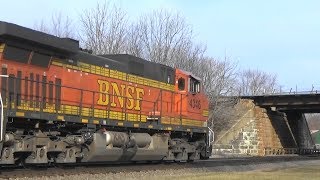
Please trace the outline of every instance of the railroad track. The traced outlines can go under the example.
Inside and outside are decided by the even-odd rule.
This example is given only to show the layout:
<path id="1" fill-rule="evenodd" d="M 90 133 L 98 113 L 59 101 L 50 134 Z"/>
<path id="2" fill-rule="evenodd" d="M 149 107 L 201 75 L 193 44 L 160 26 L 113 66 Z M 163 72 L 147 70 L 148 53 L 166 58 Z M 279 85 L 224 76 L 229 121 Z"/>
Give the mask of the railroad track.
<path id="1" fill-rule="evenodd" d="M 224 166 L 232 166 L 251 165 L 267 163 L 272 163 L 296 161 L 315 160 L 320 160 L 320 156 L 272 156 L 270 157 L 256 157 L 234 158 L 215 158 L 203 161 L 196 161 L 192 163 L 140 163 L 132 164 L 134 163 L 126 164 L 97 164 L 91 165 L 87 164 L 77 165 L 70 165 L 58 167 L 42 167 L 30 168 L 26 167 L 22 168 L 8 167 L 0 169 L 0 178 L 4 179 L 15 178 L 47 177 L 67 176 L 71 175 L 88 174 L 96 174 L 117 173 L 124 172 L 122 173 L 131 172 L 149 171 L 174 169 L 199 168 L 208 168 Z"/>

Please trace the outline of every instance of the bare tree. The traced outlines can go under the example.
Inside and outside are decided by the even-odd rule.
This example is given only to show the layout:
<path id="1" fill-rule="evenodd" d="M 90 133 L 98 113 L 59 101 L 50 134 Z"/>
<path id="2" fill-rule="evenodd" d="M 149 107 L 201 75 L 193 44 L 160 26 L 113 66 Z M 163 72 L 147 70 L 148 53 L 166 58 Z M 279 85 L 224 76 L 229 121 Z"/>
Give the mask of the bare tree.
<path id="1" fill-rule="evenodd" d="M 203 84 L 204 88 L 209 96 L 212 98 L 220 96 L 225 96 L 230 95 L 234 92 L 235 88 L 234 85 L 236 81 L 236 64 L 226 59 L 222 61 L 217 60 L 209 57 L 202 59 L 199 64 L 199 69 L 198 73 L 199 75 L 203 80 Z"/>
<path id="2" fill-rule="evenodd" d="M 205 46 L 201 44 L 196 44 L 190 39 L 187 41 L 181 42 L 181 44 L 174 50 L 174 54 L 172 54 L 172 61 L 168 64 L 176 68 L 182 69 L 193 73 L 198 76 L 201 76 L 199 72 L 200 69 L 201 71 L 201 63 L 204 59 L 205 61 L 206 46 Z"/>
<path id="3" fill-rule="evenodd" d="M 59 37 L 65 37 L 74 38 L 75 36 L 73 21 L 67 16 L 64 16 L 60 13 L 56 14 L 55 13 L 52 17 L 52 34 L 53 34 Z"/>
<path id="4" fill-rule="evenodd" d="M 237 122 L 240 117 L 247 111 L 247 107 L 245 106 L 241 106 L 239 98 L 234 96 L 232 97 L 224 97 L 220 96 L 219 98 L 215 99 L 215 101 L 211 101 L 209 108 L 210 109 L 209 113 L 208 126 L 210 127 L 214 130 L 216 137 L 218 137 L 233 126 L 235 122 Z"/>
<path id="5" fill-rule="evenodd" d="M 45 33 L 51 34 L 51 30 L 50 28 L 52 27 L 48 27 L 48 26 L 43 19 L 39 22 L 36 22 L 34 25 L 34 29 Z"/>
<path id="6" fill-rule="evenodd" d="M 80 36 L 83 47 L 92 50 L 94 54 L 111 54 L 124 53 L 125 49 L 127 30 L 127 16 L 125 12 L 121 10 L 121 8 L 115 6 L 111 6 L 107 2 L 102 3 L 97 3 L 95 8 L 85 10 L 80 16 L 81 30 Z"/>
<path id="7" fill-rule="evenodd" d="M 137 55 L 148 60 L 172 66 L 174 65 L 174 57 L 178 57 L 176 55 L 177 51 L 181 50 L 186 44 L 191 42 L 192 35 L 192 31 L 190 27 L 186 22 L 184 18 L 177 13 L 171 13 L 167 11 L 163 10 L 158 10 L 141 16 L 137 22 L 137 23 L 132 24 L 128 41 L 127 53 Z"/>
<path id="8" fill-rule="evenodd" d="M 63 15 L 60 11 L 59 13 L 55 13 L 51 16 L 51 20 L 47 22 L 46 24 L 44 20 L 41 20 L 39 24 L 36 23 L 34 26 L 35 29 L 39 31 L 54 35 L 58 37 L 66 38 L 76 38 L 76 31 L 74 31 L 74 24 L 72 20 L 67 16 Z"/>
<path id="9" fill-rule="evenodd" d="M 238 98 L 235 97 L 231 98 L 227 98 L 228 95 L 233 95 L 235 89 L 234 85 L 236 81 L 236 64 L 226 59 L 221 61 L 208 57 L 199 62 L 199 77 L 203 78 L 203 83 L 204 89 L 209 98 L 210 102 L 210 111 L 208 125 L 213 128 L 217 135 L 223 130 L 227 128 L 232 126 L 233 123 L 237 116 L 237 110 L 234 108 L 238 101 Z"/>
<path id="10" fill-rule="evenodd" d="M 128 28 L 126 42 L 126 48 L 125 52 L 128 54 L 130 54 L 138 57 L 145 58 L 144 55 L 145 49 L 144 51 L 144 46 L 142 41 L 141 34 L 139 27 L 137 24 L 132 23 Z"/>
<path id="11" fill-rule="evenodd" d="M 269 74 L 265 72 L 257 70 L 253 70 L 249 69 L 250 70 L 245 70 L 241 72 L 240 73 L 239 79 L 238 90 L 239 95 L 259 95 L 268 93 L 272 93 L 276 91 L 276 87 L 278 87 L 277 82 L 277 76 L 272 74 Z"/>

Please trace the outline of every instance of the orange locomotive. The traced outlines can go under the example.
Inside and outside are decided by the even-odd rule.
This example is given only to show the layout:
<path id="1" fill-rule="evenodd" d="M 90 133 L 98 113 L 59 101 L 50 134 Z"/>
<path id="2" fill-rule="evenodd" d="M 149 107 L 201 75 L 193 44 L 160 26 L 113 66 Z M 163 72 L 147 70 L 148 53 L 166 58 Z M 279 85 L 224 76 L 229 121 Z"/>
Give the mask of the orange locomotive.
<path id="1" fill-rule="evenodd" d="M 213 133 L 207 126 L 208 108 L 208 101 L 201 88 L 200 79 L 190 73 L 163 65 L 147 61 L 140 58 L 124 54 L 95 56 L 84 50 L 80 49 L 78 41 L 66 38 L 60 38 L 5 22 L 0 22 L 0 59 L 2 76 L 1 83 L 0 164 L 32 164 L 97 162 L 162 160 L 169 161 L 192 161 L 196 159 L 205 159 L 210 156 Z"/>

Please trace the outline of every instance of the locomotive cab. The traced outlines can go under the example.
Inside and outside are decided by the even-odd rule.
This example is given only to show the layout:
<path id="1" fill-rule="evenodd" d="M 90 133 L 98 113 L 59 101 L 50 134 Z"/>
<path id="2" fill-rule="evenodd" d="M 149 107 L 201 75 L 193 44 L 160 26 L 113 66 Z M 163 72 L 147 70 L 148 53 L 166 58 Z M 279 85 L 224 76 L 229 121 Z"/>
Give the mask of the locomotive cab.
<path id="1" fill-rule="evenodd" d="M 193 122 L 195 126 L 202 125 L 200 126 L 206 127 L 207 125 L 206 123 L 208 115 L 208 101 L 204 92 L 203 93 L 203 88 L 201 88 L 202 84 L 201 83 L 201 79 L 194 75 L 188 72 L 181 70 L 177 69 L 176 72 L 176 83 L 175 88 L 177 93 L 176 96 L 176 103 L 180 105 L 181 106 L 176 108 L 180 112 L 182 119 L 196 119 L 199 121 Z"/>
<path id="2" fill-rule="evenodd" d="M 194 75 L 188 72 L 182 70 L 176 69 L 176 83 L 175 87 L 176 95 L 176 101 L 175 99 L 176 109 L 177 113 L 180 113 L 180 118 L 183 123 L 190 126 L 205 127 L 207 128 L 206 145 L 205 151 L 201 152 L 202 159 L 207 159 L 212 152 L 212 144 L 214 140 L 214 134 L 212 130 L 207 126 L 208 114 L 208 109 L 209 105 L 208 100 L 203 90 L 202 86 L 201 79 Z"/>

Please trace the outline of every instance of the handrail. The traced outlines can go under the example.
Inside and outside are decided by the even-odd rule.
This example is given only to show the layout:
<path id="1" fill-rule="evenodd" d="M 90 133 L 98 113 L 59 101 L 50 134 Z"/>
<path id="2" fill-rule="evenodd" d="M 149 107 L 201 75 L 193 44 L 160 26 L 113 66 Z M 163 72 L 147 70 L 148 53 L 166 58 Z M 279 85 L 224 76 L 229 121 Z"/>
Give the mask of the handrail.
<path id="1" fill-rule="evenodd" d="M 209 130 L 208 137 L 208 143 L 209 147 L 213 144 L 214 140 L 214 132 L 209 126 L 208 129 Z"/>
<path id="2" fill-rule="evenodd" d="M 80 96 L 76 99 L 61 99 L 53 94 L 53 99 L 56 101 L 52 103 L 47 103 L 48 99 L 43 99 L 41 94 L 38 93 L 39 99 L 33 99 L 31 94 L 26 94 L 23 90 L 16 95 L 16 91 L 13 91 L 14 94 L 13 99 L 9 100 L 10 104 L 6 107 L 11 108 L 11 104 L 15 110 L 18 106 L 16 102 L 17 95 L 21 95 L 21 102 L 26 102 L 32 104 L 36 102 L 41 103 L 42 106 L 37 105 L 35 107 L 31 106 L 28 109 L 42 112 L 43 105 L 48 104 L 50 109 L 57 114 L 59 114 L 59 108 L 61 104 L 68 105 L 73 105 L 76 103 L 80 105 L 78 109 L 70 107 L 65 107 L 68 109 L 61 109 L 62 112 L 66 111 L 71 112 L 72 115 L 79 115 L 80 117 L 85 116 L 89 117 L 94 118 L 95 114 L 94 108 L 98 105 L 94 102 L 97 95 L 99 94 L 103 94 L 109 97 L 108 99 L 111 99 L 111 97 L 122 97 L 124 100 L 124 107 L 111 107 L 111 102 L 104 108 L 102 107 L 98 110 L 105 110 L 103 111 L 97 111 L 98 116 L 104 117 L 110 120 L 110 111 L 115 108 L 119 108 L 120 112 L 122 112 L 125 120 L 129 119 L 128 118 L 129 109 L 126 109 L 126 105 L 129 98 L 123 95 L 119 95 L 113 94 L 109 92 L 101 92 L 94 90 L 72 87 L 59 84 L 54 84 L 54 87 L 65 88 L 70 90 L 78 94 Z M 149 108 L 144 110 L 140 109 L 137 113 L 140 117 L 136 120 L 142 121 L 142 115 L 149 116 L 150 112 L 154 112 L 154 115 L 156 110 L 160 110 L 160 114 L 169 113 L 175 109 L 172 109 L 175 95 L 180 95 L 180 111 L 173 116 L 180 119 L 180 125 L 182 125 L 183 112 L 182 107 L 182 99 L 186 98 L 183 94 L 175 92 L 171 92 L 172 97 L 170 102 L 170 100 L 163 101 L 164 90 L 161 90 L 156 99 L 152 99 L 148 100 L 144 99 L 140 99 L 133 97 L 129 99 L 138 100 L 142 104 L 146 104 Z M 15 84 L 17 79 L 23 80 L 26 82 L 37 82 L 42 88 L 41 84 L 50 84 L 50 82 L 37 81 L 26 78 L 12 77 Z M 89 94 L 92 100 L 84 98 L 84 93 Z M 192 112 L 188 113 L 195 114 L 202 114 L 201 113 Z M 4 109 L 6 104 L 5 99 L 3 99 L 4 103 Z M 86 110 L 82 115 L 82 109 Z M 168 103 L 167 107 L 163 106 Z M 24 103 L 23 106 L 28 106 Z M 171 103 L 171 110 L 170 108 Z"/>
<path id="3" fill-rule="evenodd" d="M 1 93 L 0 91 L 0 99 L 1 111 L 0 124 L 1 122 L 0 135 L 0 142 L 4 141 L 3 140 L 4 134 L 4 122 L 3 109 L 3 105 L 4 107 Z M 4 77 L 8 78 L 10 76 L 6 75 L 0 75 L 0 77 Z"/>

